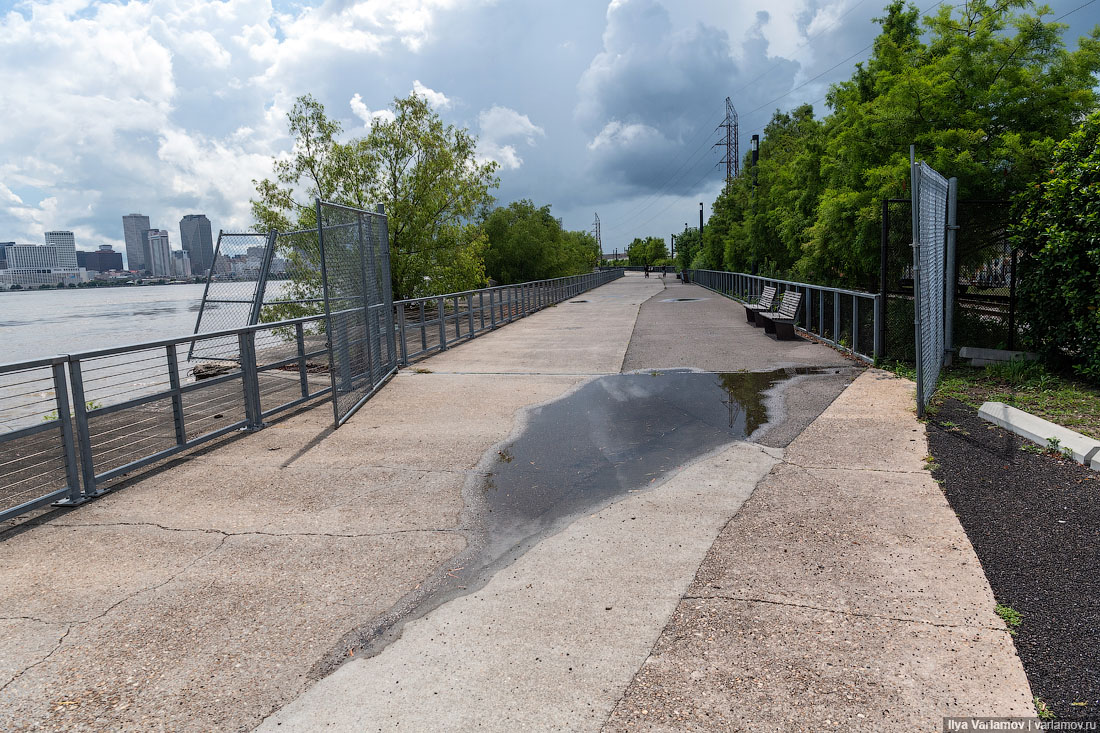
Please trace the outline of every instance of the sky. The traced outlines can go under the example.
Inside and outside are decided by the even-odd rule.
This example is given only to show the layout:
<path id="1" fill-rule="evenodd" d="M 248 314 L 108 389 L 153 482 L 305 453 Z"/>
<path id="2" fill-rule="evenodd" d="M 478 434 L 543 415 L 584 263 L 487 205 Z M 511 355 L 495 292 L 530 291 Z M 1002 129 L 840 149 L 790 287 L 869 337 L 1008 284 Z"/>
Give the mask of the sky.
<path id="1" fill-rule="evenodd" d="M 885 0 L 321 0 L 129 0 L 0 1 L 0 241 L 42 243 L 44 230 L 73 229 L 79 250 L 123 244 L 122 215 L 144 213 L 179 246 L 179 219 L 186 213 L 206 213 L 216 230 L 247 231 L 254 180 L 271 176 L 272 160 L 290 151 L 285 115 L 298 95 L 312 93 L 343 126 L 345 137 L 365 135 L 374 120 L 384 118 L 393 99 L 417 91 L 450 123 L 467 128 L 479 138 L 478 155 L 499 162 L 498 204 L 525 198 L 548 205 L 568 229 L 590 230 L 598 213 L 604 252 L 622 251 L 635 236 L 668 236 L 698 222 L 699 202 L 708 209 L 723 184 L 722 148 L 715 148 L 729 95 L 738 111 L 742 154 L 775 111 L 811 102 L 820 116 L 828 84 L 850 77 L 855 63 L 867 59 Z M 1054 16 L 1068 14 L 1067 46 L 1100 22 L 1100 1 L 1052 0 Z M 917 7 L 930 11 L 936 0 L 918 0 Z"/>

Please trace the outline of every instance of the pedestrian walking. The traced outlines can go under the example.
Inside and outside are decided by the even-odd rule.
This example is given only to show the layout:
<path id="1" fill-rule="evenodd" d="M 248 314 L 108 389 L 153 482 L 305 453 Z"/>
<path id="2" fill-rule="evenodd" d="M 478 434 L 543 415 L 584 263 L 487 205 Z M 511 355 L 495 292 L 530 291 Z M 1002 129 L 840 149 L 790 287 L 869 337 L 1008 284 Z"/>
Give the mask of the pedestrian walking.
<path id="1" fill-rule="evenodd" d="M 650 275 L 650 269 L 648 264 L 644 264 L 644 277 L 649 279 Z"/>

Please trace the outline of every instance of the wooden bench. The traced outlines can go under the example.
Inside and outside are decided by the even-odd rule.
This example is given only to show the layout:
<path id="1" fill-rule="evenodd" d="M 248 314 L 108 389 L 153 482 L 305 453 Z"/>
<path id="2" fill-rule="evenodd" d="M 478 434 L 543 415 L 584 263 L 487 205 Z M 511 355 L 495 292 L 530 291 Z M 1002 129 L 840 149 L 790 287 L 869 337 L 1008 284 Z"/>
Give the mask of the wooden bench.
<path id="1" fill-rule="evenodd" d="M 772 286 L 766 286 L 763 290 L 761 296 L 756 304 L 744 304 L 746 314 L 747 322 L 757 327 L 760 326 L 755 320 L 755 313 L 769 311 L 773 306 L 776 293 L 776 288 Z"/>
<path id="2" fill-rule="evenodd" d="M 801 292 L 789 290 L 783 293 L 781 305 L 777 311 L 771 312 L 756 312 L 756 323 L 763 326 L 765 333 L 772 336 L 778 340 L 791 340 L 796 338 L 795 331 L 795 325 L 802 296 Z"/>

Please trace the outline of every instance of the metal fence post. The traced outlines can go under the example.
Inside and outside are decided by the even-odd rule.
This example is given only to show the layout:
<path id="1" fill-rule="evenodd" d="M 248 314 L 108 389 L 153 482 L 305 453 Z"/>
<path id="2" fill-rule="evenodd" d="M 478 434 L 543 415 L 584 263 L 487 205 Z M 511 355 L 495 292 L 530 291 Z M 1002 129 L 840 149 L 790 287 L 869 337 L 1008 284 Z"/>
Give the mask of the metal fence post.
<path id="1" fill-rule="evenodd" d="M 69 368 L 70 381 L 72 385 L 72 391 L 73 413 L 76 426 L 76 433 L 83 486 L 83 495 L 85 499 L 98 495 L 95 476 L 94 461 L 90 439 L 90 432 L 87 414 L 87 405 L 83 385 L 81 365 L 80 361 L 69 361 Z"/>
<path id="2" fill-rule="evenodd" d="M 440 351 L 446 350 L 447 346 L 446 347 L 447 340 L 445 322 L 445 298 L 439 297 L 437 300 L 437 306 L 439 321 Z"/>
<path id="3" fill-rule="evenodd" d="M 177 353 L 175 344 L 168 344 L 166 348 L 167 365 L 169 374 L 169 383 L 172 394 L 171 398 L 173 414 L 173 419 L 176 441 L 179 446 L 185 445 L 187 441 L 184 417 L 184 410 L 179 378 Z"/>
<path id="4" fill-rule="evenodd" d="M 475 337 L 475 323 L 473 305 L 473 294 L 471 293 L 466 295 L 468 312 L 468 328 L 469 326 L 468 338 L 471 339 Z"/>
<path id="5" fill-rule="evenodd" d="M 251 331 L 238 333 L 238 340 L 241 357 L 241 371 L 244 396 L 246 423 L 245 429 L 249 431 L 257 430 L 263 427 L 259 393 L 258 376 L 255 357 L 255 333 Z M 334 403 L 337 398 L 334 392 Z"/>
<path id="6" fill-rule="evenodd" d="M 82 503 L 80 474 L 75 445 L 72 420 L 69 409 L 69 401 L 64 362 L 58 361 L 51 365 L 54 386 L 56 410 L 61 431 L 66 471 L 67 489 L 67 496 L 54 504 L 61 506 L 74 505 Z"/>
<path id="7" fill-rule="evenodd" d="M 875 358 L 881 357 L 886 338 L 885 311 L 888 285 L 889 231 L 889 200 L 885 198 L 882 202 L 882 218 L 881 227 L 879 293 L 882 301 L 876 300 L 876 309 Z"/>
<path id="8" fill-rule="evenodd" d="M 946 258 L 944 320 L 944 364 L 948 366 L 952 364 L 954 352 L 954 309 L 958 279 L 957 274 L 956 251 L 957 217 L 957 178 L 953 177 L 948 180 L 947 222 L 946 243 Z"/>
<path id="9" fill-rule="evenodd" d="M 840 329 L 841 323 L 840 300 L 840 293 L 834 291 L 833 296 L 833 341 L 838 345 L 840 345 Z"/>
<path id="10" fill-rule="evenodd" d="M 309 394 L 307 363 L 306 356 L 303 323 L 295 323 L 296 341 L 298 356 L 298 364 L 300 387 L 303 398 L 308 398 Z"/>
<path id="11" fill-rule="evenodd" d="M 489 293 L 490 298 L 489 302 L 490 324 L 491 329 L 495 329 L 497 327 L 495 295 L 496 290 L 490 290 Z"/>
<path id="12" fill-rule="evenodd" d="M 874 336 L 873 357 L 877 360 L 883 356 L 883 338 L 884 330 L 879 323 L 884 319 L 884 310 L 885 294 L 876 294 L 874 297 L 874 319 L 875 325 Z"/>
<path id="13" fill-rule="evenodd" d="M 859 313 L 858 296 L 852 295 L 852 346 L 851 348 L 853 353 L 858 353 L 859 337 Z"/>

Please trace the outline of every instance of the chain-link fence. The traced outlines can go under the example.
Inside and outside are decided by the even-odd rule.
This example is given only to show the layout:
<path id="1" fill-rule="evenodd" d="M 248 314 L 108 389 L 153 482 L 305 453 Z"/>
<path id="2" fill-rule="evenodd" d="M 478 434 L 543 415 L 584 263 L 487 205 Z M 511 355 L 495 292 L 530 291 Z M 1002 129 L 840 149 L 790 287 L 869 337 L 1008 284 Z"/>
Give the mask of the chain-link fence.
<path id="1" fill-rule="evenodd" d="M 1011 203 L 1003 200 L 961 200 L 957 202 L 956 267 L 952 344 L 956 349 L 963 346 L 1005 349 L 1027 348 L 1028 336 L 1025 325 L 1016 318 L 1016 284 L 1014 275 L 1019 252 L 1010 244 Z M 880 339 L 887 359 L 915 365 L 915 345 L 913 299 L 912 220 L 912 199 L 889 199 L 883 201 L 880 281 L 878 289 L 884 300 L 885 310 Z"/>
<path id="2" fill-rule="evenodd" d="M 256 303 L 261 301 L 274 235 L 251 232 L 220 232 L 214 249 L 213 264 L 209 272 L 196 323 L 195 334 L 210 333 L 232 329 L 257 323 Z M 240 357 L 236 338 L 229 336 L 193 342 L 188 351 L 188 359 L 238 362 Z"/>
<path id="3" fill-rule="evenodd" d="M 335 418 L 339 426 L 397 369 L 398 361 L 395 345 L 394 324 L 386 217 L 380 212 L 370 212 L 318 201 L 317 206 L 326 325 L 331 346 L 330 362 Z"/>
<path id="4" fill-rule="evenodd" d="M 948 180 L 923 162 L 914 162 L 912 173 L 913 214 L 912 221 L 913 243 L 913 273 L 915 300 L 917 399 L 918 416 L 923 417 L 925 408 L 935 389 L 944 358 L 945 340 L 945 282 L 947 221 L 949 186 Z"/>

